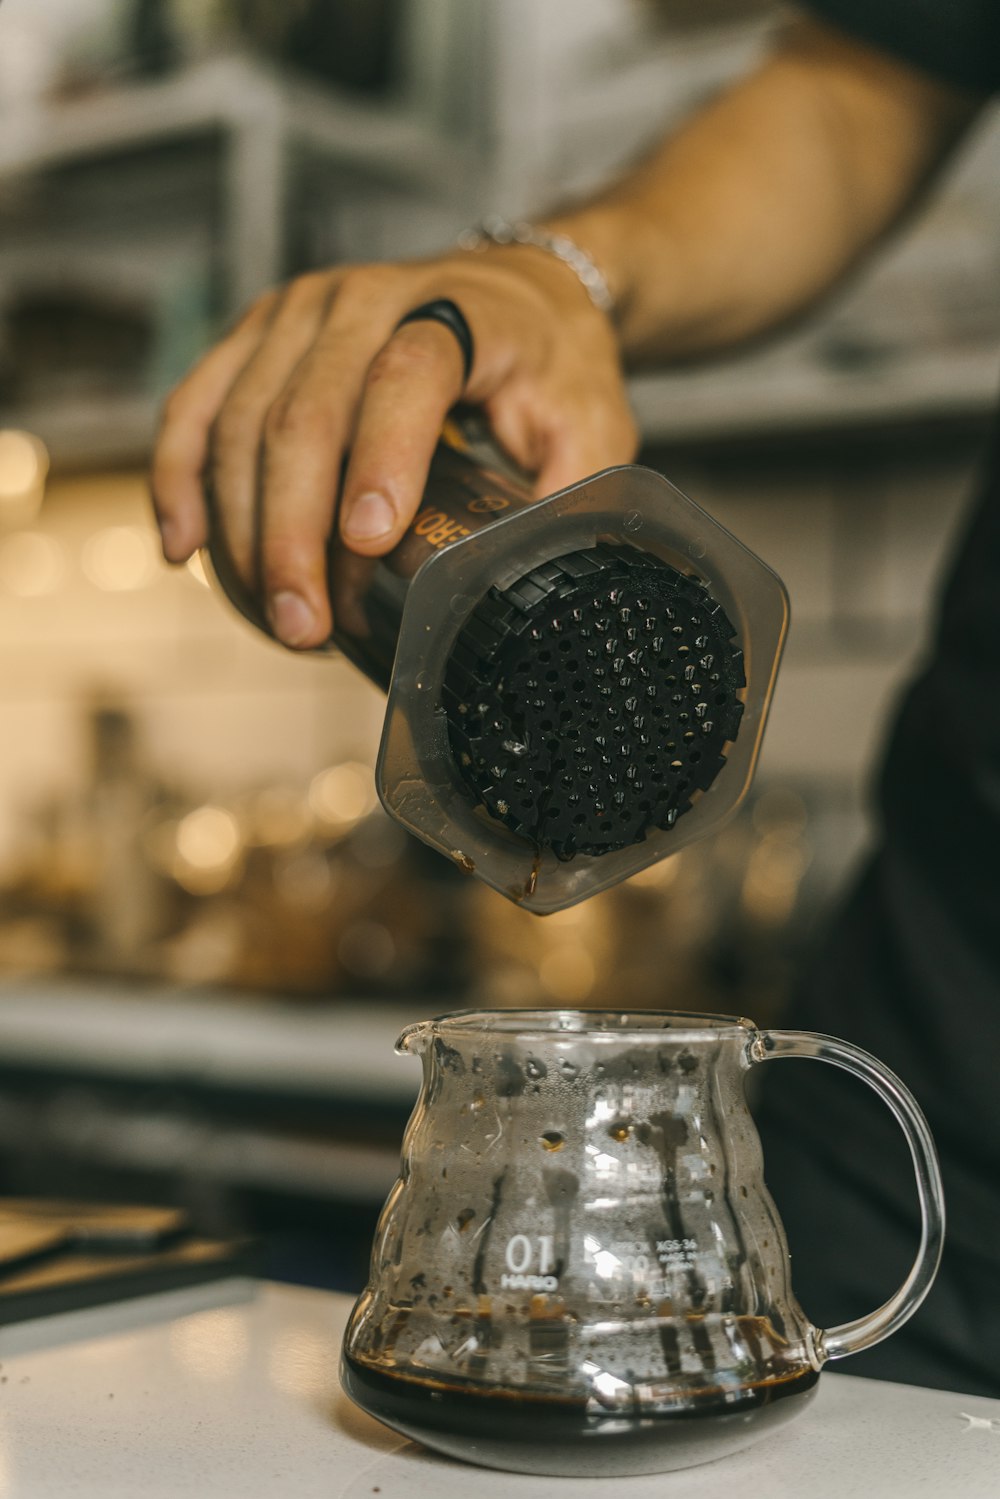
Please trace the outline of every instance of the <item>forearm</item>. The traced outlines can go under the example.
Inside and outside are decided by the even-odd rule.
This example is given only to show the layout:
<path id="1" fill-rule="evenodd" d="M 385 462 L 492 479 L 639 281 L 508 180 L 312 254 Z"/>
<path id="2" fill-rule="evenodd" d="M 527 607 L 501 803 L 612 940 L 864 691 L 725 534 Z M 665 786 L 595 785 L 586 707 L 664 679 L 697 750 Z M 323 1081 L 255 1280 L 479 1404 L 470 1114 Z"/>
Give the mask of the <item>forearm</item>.
<path id="1" fill-rule="evenodd" d="M 263 296 L 172 392 L 165 408 L 153 466 L 153 489 L 167 558 L 180 563 L 213 532 L 246 588 L 259 591 L 276 635 L 295 648 L 320 646 L 331 632 L 328 580 L 331 544 L 365 557 L 385 556 L 397 545 L 417 511 L 443 419 L 458 399 L 482 406 L 499 442 L 546 495 L 634 456 L 638 437 L 622 379 L 621 360 L 662 362 L 710 351 L 773 326 L 823 291 L 902 211 L 976 109 L 967 101 L 818 27 L 802 24 L 755 76 L 730 91 L 597 202 L 554 220 L 604 267 L 617 298 L 615 328 L 591 302 L 573 271 L 541 249 L 515 245 L 391 265 L 340 267 L 309 274 Z M 439 298 L 454 301 L 469 323 L 476 351 L 470 372 L 455 338 L 442 325 L 405 316 Z"/>
<path id="2" fill-rule="evenodd" d="M 789 317 L 825 291 L 901 215 L 976 111 L 976 101 L 954 94 L 921 75 L 812 22 L 792 26 L 769 60 L 656 149 L 635 171 L 593 203 L 549 221 L 591 252 L 611 282 L 625 358 L 634 364 L 695 356 L 755 335 Z"/>

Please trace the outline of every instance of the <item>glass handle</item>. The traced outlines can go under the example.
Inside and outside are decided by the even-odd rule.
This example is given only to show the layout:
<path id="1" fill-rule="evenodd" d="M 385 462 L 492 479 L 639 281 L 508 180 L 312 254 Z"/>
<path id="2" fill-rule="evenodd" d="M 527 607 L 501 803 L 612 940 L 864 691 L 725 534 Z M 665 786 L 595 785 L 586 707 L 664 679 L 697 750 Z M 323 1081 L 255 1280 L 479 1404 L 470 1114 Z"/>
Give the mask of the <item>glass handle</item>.
<path id="1" fill-rule="evenodd" d="M 840 1358 L 876 1344 L 896 1331 L 918 1308 L 929 1291 L 940 1261 L 944 1239 L 945 1209 L 939 1162 L 928 1124 L 913 1095 L 892 1072 L 868 1052 L 833 1037 L 805 1032 L 775 1030 L 761 1032 L 748 1048 L 751 1060 L 755 1062 L 790 1056 L 812 1058 L 828 1062 L 864 1080 L 883 1099 L 902 1128 L 912 1156 L 922 1220 L 920 1244 L 908 1277 L 891 1298 L 867 1316 L 823 1331 L 814 1329 L 817 1356 L 823 1361 Z"/>

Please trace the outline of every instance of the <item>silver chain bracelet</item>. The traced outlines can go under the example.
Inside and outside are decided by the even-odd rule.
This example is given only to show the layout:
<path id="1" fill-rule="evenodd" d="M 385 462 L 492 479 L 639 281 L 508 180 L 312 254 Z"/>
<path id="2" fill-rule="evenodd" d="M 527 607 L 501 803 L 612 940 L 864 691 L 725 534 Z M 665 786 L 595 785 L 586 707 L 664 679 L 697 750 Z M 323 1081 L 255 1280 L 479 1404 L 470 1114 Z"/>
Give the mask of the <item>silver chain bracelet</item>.
<path id="1" fill-rule="evenodd" d="M 554 234 L 524 221 L 509 221 L 498 216 L 490 216 L 479 225 L 460 234 L 457 242 L 460 249 L 471 251 L 483 248 L 490 243 L 500 246 L 515 244 L 531 246 L 555 256 L 575 274 L 592 302 L 599 310 L 609 315 L 613 312 L 614 302 L 607 279 L 590 255 L 569 238 L 561 234 Z"/>

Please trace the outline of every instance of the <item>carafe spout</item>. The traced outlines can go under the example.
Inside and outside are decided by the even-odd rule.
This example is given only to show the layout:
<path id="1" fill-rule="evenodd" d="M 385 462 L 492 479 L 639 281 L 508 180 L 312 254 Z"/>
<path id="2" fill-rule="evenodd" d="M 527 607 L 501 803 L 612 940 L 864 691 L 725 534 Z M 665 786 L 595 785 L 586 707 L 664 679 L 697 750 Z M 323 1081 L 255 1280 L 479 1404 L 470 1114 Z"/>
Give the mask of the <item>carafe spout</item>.
<path id="1" fill-rule="evenodd" d="M 426 1052 L 428 1043 L 432 1032 L 432 1023 L 426 1020 L 410 1024 L 402 1031 L 395 1044 L 396 1054 L 421 1056 Z"/>

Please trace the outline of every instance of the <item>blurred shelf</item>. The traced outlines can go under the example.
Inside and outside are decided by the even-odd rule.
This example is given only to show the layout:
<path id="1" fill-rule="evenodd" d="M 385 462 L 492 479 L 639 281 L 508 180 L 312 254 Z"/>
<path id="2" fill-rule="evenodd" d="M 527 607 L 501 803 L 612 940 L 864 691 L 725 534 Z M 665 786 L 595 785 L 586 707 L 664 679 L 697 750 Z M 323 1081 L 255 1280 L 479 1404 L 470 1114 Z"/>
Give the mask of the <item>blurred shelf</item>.
<path id="1" fill-rule="evenodd" d="M 470 163 L 462 149 L 408 109 L 369 104 L 323 88 L 299 76 L 289 76 L 248 55 L 230 55 L 189 67 L 165 79 L 114 87 L 79 99 L 54 103 L 25 118 L 0 141 L 0 174 L 9 175 L 46 171 L 121 155 L 173 140 L 218 130 L 279 132 L 286 145 L 322 152 L 348 165 L 417 187 L 436 187 Z"/>
<path id="2" fill-rule="evenodd" d="M 182 992 L 74 980 L 0 980 L 0 1065 L 4 1071 L 25 1070 L 52 1075 L 155 1082 L 159 1086 L 194 1087 L 274 1095 L 404 1106 L 412 1105 L 418 1085 L 417 1068 L 394 1055 L 394 1042 L 404 1026 L 421 1017 L 427 1007 L 335 1001 L 310 1003 L 236 995 Z"/>
<path id="3" fill-rule="evenodd" d="M 273 68 L 248 55 L 233 54 L 187 68 L 163 80 L 121 85 L 75 100 L 57 102 L 22 117 L 0 142 L 0 185 L 30 178 L 39 191 L 59 189 L 59 173 L 84 171 L 96 165 L 131 164 L 166 147 L 207 140 L 218 142 L 221 177 L 217 192 L 221 233 L 215 280 L 222 296 L 221 317 L 231 318 L 265 289 L 287 276 L 293 186 L 302 161 L 320 162 L 329 184 L 360 181 L 431 200 L 451 199 L 474 176 L 468 143 L 452 140 L 412 108 L 366 103 Z M 198 196 L 194 195 L 178 213 L 190 214 Z"/>
<path id="4" fill-rule="evenodd" d="M 399 1172 L 399 1146 L 366 1142 L 359 1136 L 351 1140 L 303 1136 L 275 1129 L 234 1125 L 179 1107 L 157 1109 L 139 1104 L 124 1105 L 77 1091 L 54 1090 L 34 1099 L 7 1088 L 0 1098 L 0 1161 L 10 1147 L 29 1140 L 32 1157 L 73 1170 L 102 1170 L 116 1176 L 154 1177 L 166 1181 L 192 1181 L 217 1191 L 257 1191 L 318 1201 L 379 1205 L 385 1198 Z"/>
<path id="5" fill-rule="evenodd" d="M 645 443 L 678 442 L 768 434 L 822 432 L 838 428 L 985 416 L 994 408 L 1000 383 L 1000 346 L 936 353 L 925 348 L 883 360 L 864 369 L 844 371 L 801 360 L 781 361 L 772 354 L 700 369 L 641 376 L 631 382 L 630 393 Z"/>
<path id="6" fill-rule="evenodd" d="M 0 980 L 0 1159 L 11 1150 L 64 1171 L 101 1169 L 115 1176 L 198 1182 L 213 1190 L 263 1192 L 318 1201 L 379 1205 L 399 1173 L 398 1135 L 418 1092 L 419 1069 L 394 1055 L 396 1036 L 426 1008 L 331 1001 L 320 1006 L 254 996 L 183 992 L 83 982 Z"/>
<path id="7" fill-rule="evenodd" d="M 400 191 L 421 202 L 469 209 L 510 198 L 532 178 L 537 150 L 554 130 L 577 135 L 567 99 L 552 114 L 527 108 L 532 88 L 548 99 L 543 76 L 507 78 L 502 129 L 488 149 L 469 132 L 449 134 L 426 113 L 427 102 L 414 90 L 412 105 L 367 103 L 272 67 L 253 56 L 236 54 L 192 66 L 165 79 L 119 86 L 82 98 L 52 104 L 9 127 L 0 143 L 0 182 L 136 159 L 167 144 L 214 139 L 222 142 L 220 285 L 229 315 L 286 274 L 290 192 L 294 161 L 308 155 L 373 191 L 391 189 L 385 213 L 395 224 Z M 996 397 L 1000 351 L 995 345 L 865 348 L 872 331 L 861 316 L 851 369 L 825 362 L 822 335 L 796 333 L 772 347 L 701 367 L 635 377 L 629 387 L 646 445 L 678 444 L 812 433 L 985 416 Z M 39 404 L 4 417 L 41 435 L 60 469 L 145 463 L 155 427 L 157 403 L 151 396 L 126 395 Z M 730 71 L 749 43 L 742 33 L 695 44 L 701 67 Z M 627 68 L 613 76 L 617 120 L 630 96 Z M 928 252 L 928 286 L 933 284 L 941 254 Z M 530 28 L 518 36 L 519 57 L 535 43 Z M 996 139 L 985 128 L 974 166 Z M 584 108 L 593 91 L 580 85 L 573 108 Z M 546 32 L 553 63 L 562 43 Z M 386 254 L 404 253 L 407 247 L 390 238 Z M 642 89 L 651 89 L 656 70 L 647 66 Z"/>

